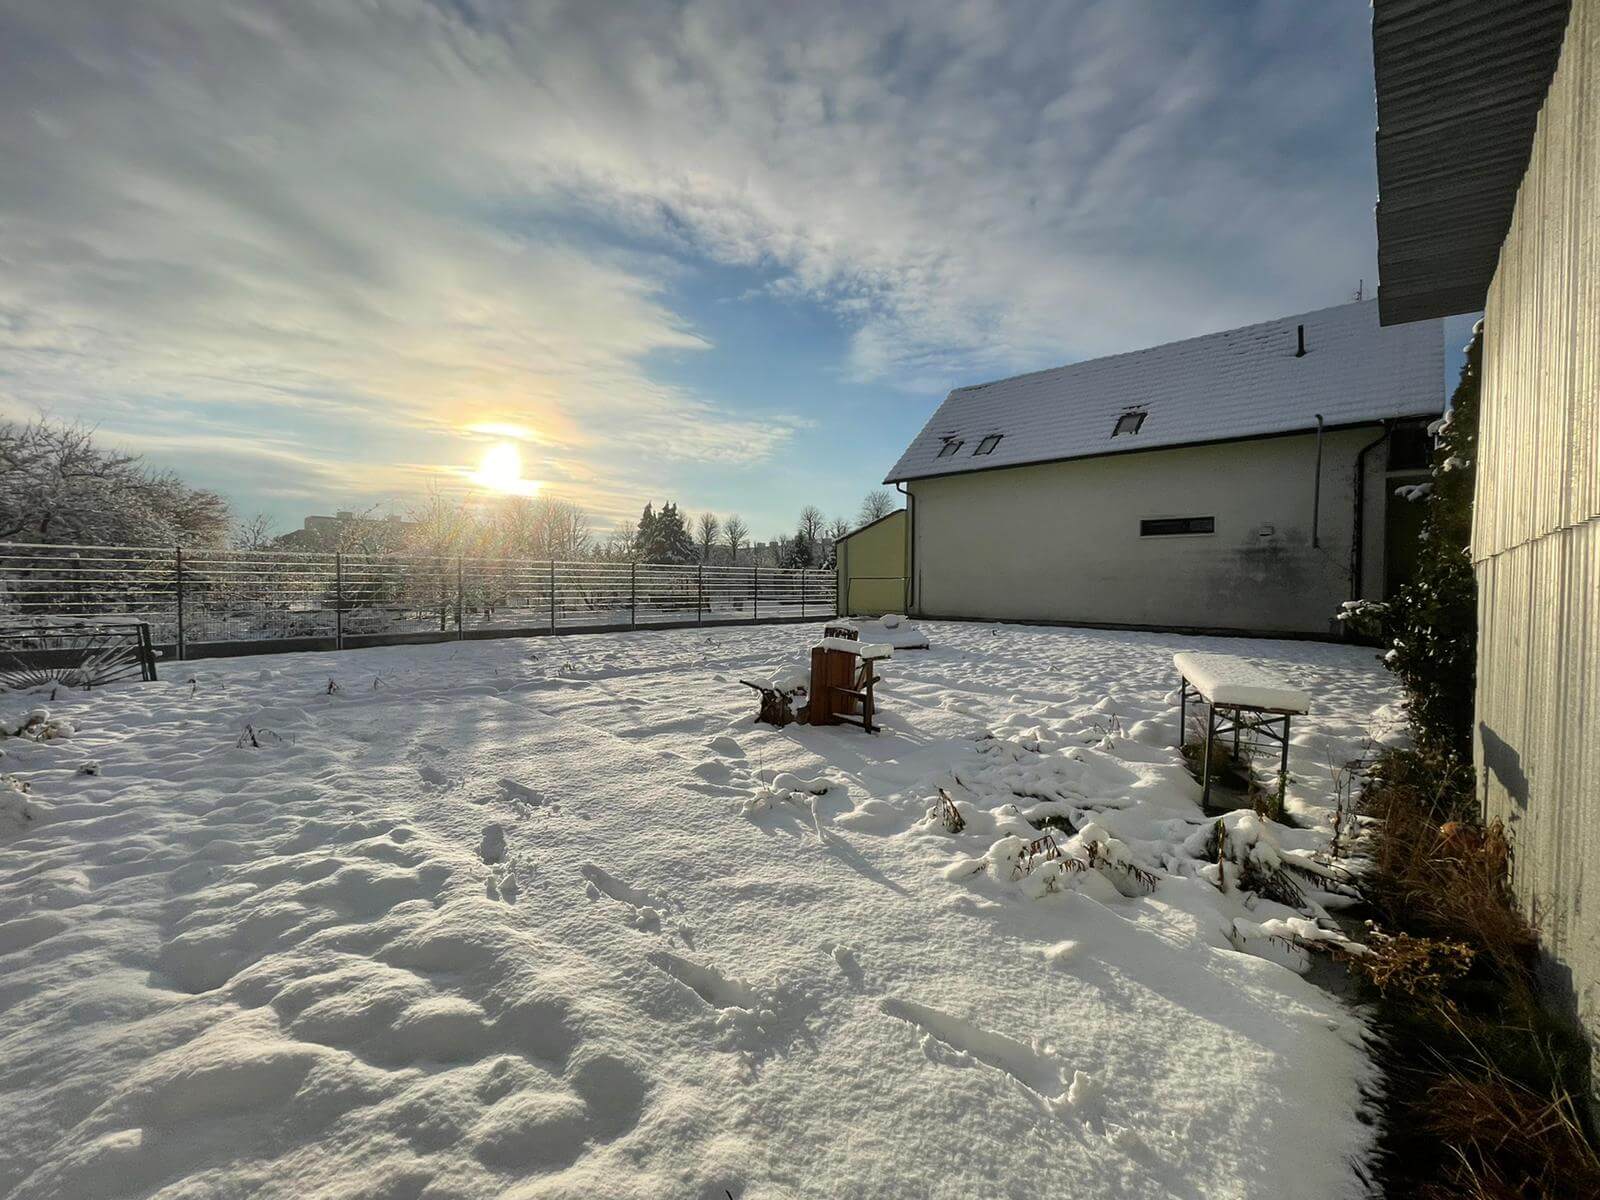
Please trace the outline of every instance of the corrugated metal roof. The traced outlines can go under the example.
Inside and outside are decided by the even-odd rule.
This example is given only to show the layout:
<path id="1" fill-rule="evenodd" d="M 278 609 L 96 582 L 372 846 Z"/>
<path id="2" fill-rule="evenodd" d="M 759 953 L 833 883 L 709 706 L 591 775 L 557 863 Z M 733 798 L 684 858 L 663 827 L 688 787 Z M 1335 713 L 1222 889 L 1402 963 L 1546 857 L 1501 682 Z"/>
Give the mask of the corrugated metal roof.
<path id="1" fill-rule="evenodd" d="M 1373 0 L 1373 40 L 1378 122 L 1376 145 L 1378 177 L 1379 300 L 1383 323 L 1393 324 L 1482 309 L 1527 162 L 1538 115 L 1554 71 L 1568 19 L 1569 0 Z"/>
<path id="2" fill-rule="evenodd" d="M 1444 407 L 1443 330 L 1436 320 L 1392 328 L 1380 328 L 1377 301 L 1367 301 L 1277 319 L 1236 329 L 952 391 L 885 478 L 889 482 L 1025 464 L 1301 431 L 1313 428 L 1319 412 L 1329 428 L 1400 417 L 1438 415 Z M 1121 415 L 1144 412 L 1137 433 L 1113 435 Z M 1297 326 L 1304 325 L 1307 354 L 1298 358 Z M 990 454 L 977 454 L 985 438 L 1002 435 Z M 955 452 L 941 457 L 942 447 L 959 441 Z"/>

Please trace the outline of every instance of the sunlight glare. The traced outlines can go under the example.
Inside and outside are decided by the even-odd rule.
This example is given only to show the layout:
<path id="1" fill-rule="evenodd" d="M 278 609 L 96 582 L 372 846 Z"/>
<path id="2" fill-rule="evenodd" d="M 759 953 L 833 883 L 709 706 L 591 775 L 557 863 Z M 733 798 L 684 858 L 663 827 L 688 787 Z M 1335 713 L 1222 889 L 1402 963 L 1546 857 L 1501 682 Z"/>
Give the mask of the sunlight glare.
<path id="1" fill-rule="evenodd" d="M 480 486 L 486 489 L 511 494 L 528 494 L 537 489 L 538 484 L 522 477 L 523 464 L 520 453 L 513 444 L 502 442 L 489 447 L 484 453 L 473 479 Z"/>

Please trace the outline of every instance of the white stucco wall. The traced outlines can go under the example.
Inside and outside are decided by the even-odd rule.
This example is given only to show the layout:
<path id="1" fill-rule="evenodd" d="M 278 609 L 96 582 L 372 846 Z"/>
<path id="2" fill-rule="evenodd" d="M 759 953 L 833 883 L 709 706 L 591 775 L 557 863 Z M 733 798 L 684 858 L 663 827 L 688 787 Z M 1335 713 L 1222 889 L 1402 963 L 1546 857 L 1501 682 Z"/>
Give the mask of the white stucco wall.
<path id="1" fill-rule="evenodd" d="M 1297 435 L 1028 466 L 912 482 L 914 609 L 921 615 L 1206 628 L 1329 635 L 1338 606 L 1349 598 L 1355 463 L 1359 450 L 1384 432 L 1376 426 L 1324 434 L 1319 547 L 1311 545 L 1315 437 Z M 1377 596 L 1382 588 L 1385 446 L 1368 453 L 1363 594 Z M 1212 515 L 1214 534 L 1140 537 L 1141 518 Z"/>

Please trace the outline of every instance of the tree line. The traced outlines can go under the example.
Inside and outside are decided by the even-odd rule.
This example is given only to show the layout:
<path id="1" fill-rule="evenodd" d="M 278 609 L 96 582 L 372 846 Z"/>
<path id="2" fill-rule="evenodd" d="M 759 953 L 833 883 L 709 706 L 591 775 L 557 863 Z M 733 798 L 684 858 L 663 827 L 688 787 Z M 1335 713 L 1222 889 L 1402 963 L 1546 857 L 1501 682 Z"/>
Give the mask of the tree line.
<path id="1" fill-rule="evenodd" d="M 827 518 L 815 504 L 802 507 L 792 533 L 778 532 L 765 541 L 754 541 L 748 523 L 737 513 L 684 513 L 674 501 L 646 504 L 639 518 L 597 535 L 588 512 L 568 499 L 547 495 L 468 500 L 436 491 L 399 514 L 350 513 L 308 522 L 308 527 L 280 534 L 266 515 L 235 518 L 221 494 L 188 486 L 174 473 L 148 467 L 138 456 L 100 447 L 89 429 L 41 418 L 26 422 L 0 421 L 0 541 L 64 544 L 229 548 L 242 551 L 285 550 L 374 554 L 403 553 L 495 558 L 620 561 L 831 568 L 835 544 L 852 529 L 883 517 L 897 508 L 895 493 L 883 487 L 867 493 L 853 523 L 843 517 Z"/>

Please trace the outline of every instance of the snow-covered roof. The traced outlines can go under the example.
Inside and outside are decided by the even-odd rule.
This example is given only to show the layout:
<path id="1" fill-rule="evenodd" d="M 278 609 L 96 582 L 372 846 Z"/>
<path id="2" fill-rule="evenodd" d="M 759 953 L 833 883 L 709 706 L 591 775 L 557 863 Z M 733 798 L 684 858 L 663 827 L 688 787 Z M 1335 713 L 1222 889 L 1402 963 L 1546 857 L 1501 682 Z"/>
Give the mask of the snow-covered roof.
<path id="1" fill-rule="evenodd" d="M 1318 413 L 1329 428 L 1403 417 L 1437 416 L 1444 408 L 1443 330 L 1438 320 L 1381 328 L 1376 300 L 1367 300 L 952 391 L 885 478 L 890 482 L 1025 464 L 1310 430 Z M 1124 414 L 1137 432 L 1113 433 Z M 1305 327 L 1305 355 L 1298 356 L 1298 326 Z"/>

